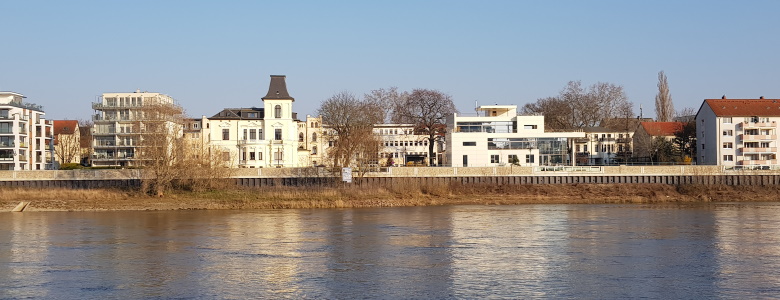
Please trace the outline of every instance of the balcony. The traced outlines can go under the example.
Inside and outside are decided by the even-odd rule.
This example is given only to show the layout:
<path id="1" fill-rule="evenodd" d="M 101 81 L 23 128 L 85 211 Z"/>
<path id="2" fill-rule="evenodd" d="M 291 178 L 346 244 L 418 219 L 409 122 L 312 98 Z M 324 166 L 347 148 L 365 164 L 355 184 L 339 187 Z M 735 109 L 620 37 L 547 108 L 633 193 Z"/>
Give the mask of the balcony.
<path id="1" fill-rule="evenodd" d="M 19 156 L 19 161 L 25 161 L 26 163 L 27 159 L 27 156 L 25 155 L 19 155 L 18 158 Z"/>
<path id="2" fill-rule="evenodd" d="M 776 159 L 772 159 L 770 160 L 742 160 L 738 161 L 738 165 L 774 165 L 778 164 Z"/>
<path id="3" fill-rule="evenodd" d="M 743 141 L 762 141 L 777 140 L 777 135 L 756 135 L 742 134 L 741 137 Z"/>
<path id="4" fill-rule="evenodd" d="M 15 143 L 11 142 L 0 142 L 0 148 L 13 148 L 15 147 Z"/>
<path id="5" fill-rule="evenodd" d="M 0 134 L 13 134 L 13 131 L 10 129 L 0 129 Z"/>
<path id="6" fill-rule="evenodd" d="M 604 138 L 599 138 L 598 141 L 603 143 L 606 142 L 613 142 L 617 139 L 609 137 L 602 137 Z"/>
<path id="7" fill-rule="evenodd" d="M 578 152 L 577 151 L 576 156 L 581 157 L 586 157 L 590 155 L 590 152 Z"/>
<path id="8" fill-rule="evenodd" d="M 618 138 L 617 141 L 617 143 L 630 143 L 632 142 L 632 138 Z"/>
<path id="9" fill-rule="evenodd" d="M 243 145 L 247 145 L 260 144 L 265 142 L 265 140 L 254 139 L 245 139 L 243 140 L 239 140 L 239 144 Z"/>
<path id="10" fill-rule="evenodd" d="M 777 147 L 742 147 L 741 150 L 744 153 L 773 153 L 777 152 Z"/>
<path id="11" fill-rule="evenodd" d="M 272 140 L 272 144 L 282 144 L 285 142 L 282 140 Z"/>
<path id="12" fill-rule="evenodd" d="M 586 143 L 590 141 L 590 139 L 588 138 L 575 138 L 574 141 L 576 143 Z"/>
<path id="13" fill-rule="evenodd" d="M 774 120 L 770 122 L 743 122 L 741 123 L 743 128 L 774 128 L 778 125 L 777 124 Z"/>

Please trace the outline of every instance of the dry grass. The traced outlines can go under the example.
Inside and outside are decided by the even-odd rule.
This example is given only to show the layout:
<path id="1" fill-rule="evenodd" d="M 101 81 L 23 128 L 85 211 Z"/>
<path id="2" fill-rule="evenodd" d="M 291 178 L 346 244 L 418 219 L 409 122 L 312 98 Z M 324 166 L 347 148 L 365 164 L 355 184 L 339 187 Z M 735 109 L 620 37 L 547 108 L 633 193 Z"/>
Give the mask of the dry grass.
<path id="1" fill-rule="evenodd" d="M 168 193 L 165 197 L 154 197 L 135 192 L 107 189 L 80 190 L 62 189 L 38 189 L 6 188 L 0 189 L 0 211 L 9 211 L 21 201 L 31 201 L 28 211 L 55 210 L 59 211 L 76 210 L 159 210 L 182 209 L 272 209 L 295 208 L 339 208 L 475 204 L 486 205 L 556 203 L 566 204 L 581 203 L 648 203 L 734 201 L 780 201 L 780 186 L 748 187 L 691 185 L 676 186 L 657 184 L 601 184 L 515 185 L 432 185 L 413 180 L 395 182 L 392 186 L 288 187 L 238 188 L 205 191 Z"/>

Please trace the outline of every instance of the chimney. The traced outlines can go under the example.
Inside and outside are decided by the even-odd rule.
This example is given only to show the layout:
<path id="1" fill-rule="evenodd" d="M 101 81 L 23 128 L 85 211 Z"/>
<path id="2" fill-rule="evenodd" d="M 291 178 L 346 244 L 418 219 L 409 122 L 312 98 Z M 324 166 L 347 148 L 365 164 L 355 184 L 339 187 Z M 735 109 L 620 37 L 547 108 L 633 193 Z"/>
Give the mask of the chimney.
<path id="1" fill-rule="evenodd" d="M 765 99 L 764 96 L 760 96 L 759 100 L 760 99 Z"/>
<path id="2" fill-rule="evenodd" d="M 721 99 L 727 99 L 725 95 L 723 95 Z"/>

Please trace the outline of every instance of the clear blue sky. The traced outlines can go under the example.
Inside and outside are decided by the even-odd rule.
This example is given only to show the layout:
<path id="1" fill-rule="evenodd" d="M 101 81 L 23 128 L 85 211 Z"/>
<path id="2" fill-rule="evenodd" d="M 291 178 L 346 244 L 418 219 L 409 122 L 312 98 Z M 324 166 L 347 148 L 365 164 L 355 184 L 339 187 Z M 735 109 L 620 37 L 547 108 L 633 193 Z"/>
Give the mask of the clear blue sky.
<path id="1" fill-rule="evenodd" d="M 731 98 L 780 98 L 780 1 L 318 1 L 24 1 L 0 0 L 2 19 L 0 27 L 0 90 L 23 93 L 29 102 L 43 105 L 48 119 L 88 119 L 92 111 L 90 105 L 100 93 L 144 90 L 171 94 L 192 116 L 213 115 L 223 108 L 259 106 L 272 74 L 287 75 L 288 87 L 300 117 L 314 112 L 322 100 L 344 89 L 360 95 L 374 89 L 396 86 L 403 90 L 418 88 L 437 89 L 452 95 L 460 112 L 471 112 L 477 99 L 481 104 L 523 104 L 557 94 L 569 80 L 581 80 L 586 86 L 599 81 L 623 85 L 638 114 L 640 103 L 646 116 L 653 116 L 658 71 L 665 70 L 676 109 L 699 106 L 704 98 L 717 98 L 724 94 Z"/>

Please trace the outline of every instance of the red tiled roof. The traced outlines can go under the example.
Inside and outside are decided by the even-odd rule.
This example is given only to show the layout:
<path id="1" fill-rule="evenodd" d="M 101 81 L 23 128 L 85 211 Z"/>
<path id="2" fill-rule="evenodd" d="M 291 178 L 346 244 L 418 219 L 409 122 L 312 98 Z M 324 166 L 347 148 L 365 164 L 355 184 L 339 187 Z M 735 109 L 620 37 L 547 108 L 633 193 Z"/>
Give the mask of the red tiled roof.
<path id="1" fill-rule="evenodd" d="M 65 134 L 73 134 L 78 127 L 78 121 L 74 120 L 54 120 L 53 123 L 53 131 L 54 135 Z"/>
<path id="2" fill-rule="evenodd" d="M 780 116 L 780 99 L 705 99 L 705 103 L 712 109 L 716 116 L 720 117 L 724 116 L 747 117 L 755 116 L 760 117 Z"/>
<path id="3" fill-rule="evenodd" d="M 641 125 L 647 133 L 651 136 L 672 136 L 683 129 L 684 123 L 680 122 L 641 122 Z"/>

